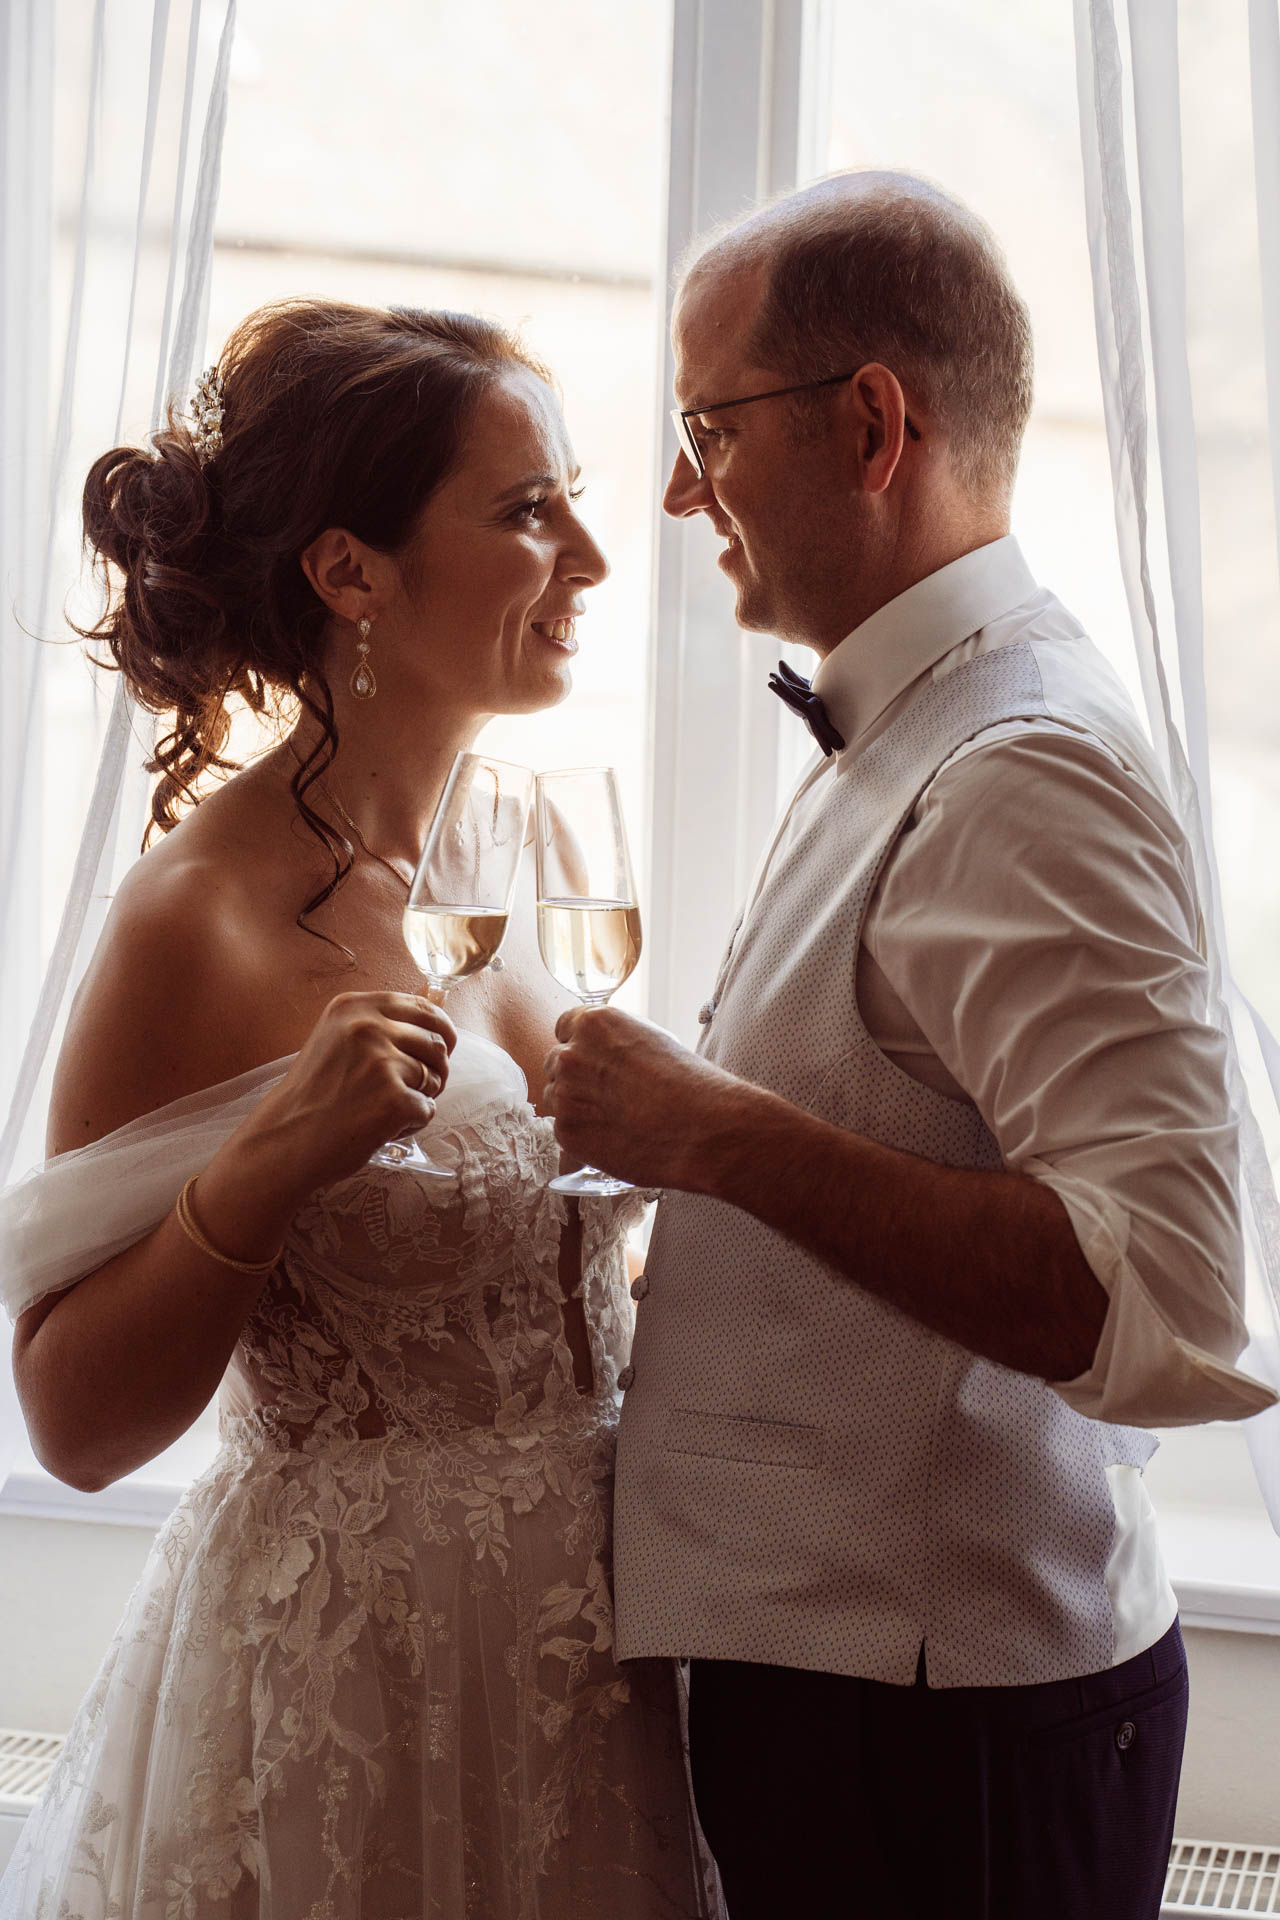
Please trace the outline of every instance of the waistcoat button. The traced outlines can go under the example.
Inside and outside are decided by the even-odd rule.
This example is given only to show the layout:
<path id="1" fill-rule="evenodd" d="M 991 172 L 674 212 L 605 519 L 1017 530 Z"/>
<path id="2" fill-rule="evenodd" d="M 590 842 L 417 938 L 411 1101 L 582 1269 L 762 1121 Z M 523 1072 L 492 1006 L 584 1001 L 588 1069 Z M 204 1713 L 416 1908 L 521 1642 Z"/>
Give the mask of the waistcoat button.
<path id="1" fill-rule="evenodd" d="M 1136 1737 L 1136 1725 L 1131 1721 L 1127 1720 L 1119 1724 L 1115 1734 L 1115 1745 L 1122 1751 L 1127 1750 L 1133 1743 Z"/>
<path id="2" fill-rule="evenodd" d="M 625 1393 L 633 1384 L 636 1376 L 634 1365 L 628 1364 L 619 1372 L 617 1383 L 619 1390 Z"/>
<path id="3" fill-rule="evenodd" d="M 645 1274 L 641 1272 L 632 1282 L 630 1288 L 630 1295 L 633 1301 L 639 1302 L 645 1299 L 649 1291 L 649 1283 Z"/>

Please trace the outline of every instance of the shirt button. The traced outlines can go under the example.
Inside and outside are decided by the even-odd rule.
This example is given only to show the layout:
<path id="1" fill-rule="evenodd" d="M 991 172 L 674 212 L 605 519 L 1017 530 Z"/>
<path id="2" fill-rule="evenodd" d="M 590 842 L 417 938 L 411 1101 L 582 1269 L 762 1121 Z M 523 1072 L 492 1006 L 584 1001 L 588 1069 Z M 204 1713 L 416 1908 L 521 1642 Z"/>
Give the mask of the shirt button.
<path id="1" fill-rule="evenodd" d="M 712 1003 L 708 1001 L 699 1008 L 697 1017 L 699 1024 L 705 1026 L 711 1022 L 714 1010 Z"/>
<path id="2" fill-rule="evenodd" d="M 634 1365 L 628 1364 L 619 1372 L 617 1383 L 619 1390 L 625 1393 L 633 1384 L 636 1376 Z"/>
<path id="3" fill-rule="evenodd" d="M 630 1295 L 633 1301 L 639 1302 L 645 1299 L 649 1291 L 649 1283 L 646 1276 L 642 1271 L 632 1282 L 630 1288 Z"/>
<path id="4" fill-rule="evenodd" d="M 1126 1720 L 1117 1727 L 1115 1735 L 1115 1743 L 1118 1749 L 1125 1751 L 1131 1746 L 1136 1738 L 1136 1725 L 1131 1721 Z"/>

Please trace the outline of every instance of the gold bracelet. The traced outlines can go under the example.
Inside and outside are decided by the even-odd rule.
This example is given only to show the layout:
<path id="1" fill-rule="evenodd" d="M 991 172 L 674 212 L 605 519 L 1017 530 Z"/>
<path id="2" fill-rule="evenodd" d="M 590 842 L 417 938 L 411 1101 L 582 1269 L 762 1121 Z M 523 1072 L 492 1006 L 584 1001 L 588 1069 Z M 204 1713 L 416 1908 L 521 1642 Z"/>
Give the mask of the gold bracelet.
<path id="1" fill-rule="evenodd" d="M 264 1276 L 272 1271 L 278 1263 L 283 1247 L 269 1260 L 261 1262 L 247 1262 L 236 1259 L 219 1250 L 208 1241 L 195 1219 L 191 1204 L 190 1196 L 199 1176 L 188 1179 L 176 1202 L 176 1214 L 179 1225 L 188 1238 L 198 1249 L 218 1263 L 248 1275 Z"/>

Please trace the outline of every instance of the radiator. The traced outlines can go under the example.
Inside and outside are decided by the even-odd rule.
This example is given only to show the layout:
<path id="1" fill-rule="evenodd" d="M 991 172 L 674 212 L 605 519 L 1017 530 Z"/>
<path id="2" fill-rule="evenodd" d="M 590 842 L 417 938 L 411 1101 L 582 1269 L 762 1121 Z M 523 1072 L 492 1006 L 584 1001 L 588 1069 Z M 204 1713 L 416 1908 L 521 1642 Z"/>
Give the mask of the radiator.
<path id="1" fill-rule="evenodd" d="M 62 1736 L 10 1729 L 0 1729 L 0 1813 L 23 1817 L 39 1796 L 63 1744 Z"/>
<path id="2" fill-rule="evenodd" d="M 1173 1916 L 1280 1916 L 1280 1848 L 1256 1847 L 1221 1841 L 1203 1841 L 1174 1838 L 1162 1904 L 1162 1920 L 1173 1920 Z M 0 1728 L 0 1827 L 11 1830 L 0 1835 L 11 1844 L 17 1827 L 38 1798 L 62 1746 L 62 1736 Z M 7 1857 L 8 1845 L 0 1853 Z"/>
<path id="3" fill-rule="evenodd" d="M 41 1792 L 63 1743 L 62 1736 L 0 1728 L 0 1873 L 7 1863 L 22 1830 L 23 1822 Z"/>
<path id="4" fill-rule="evenodd" d="M 1249 1915 L 1280 1916 L 1280 1848 L 1255 1847 L 1229 1842 L 1174 1839 L 1162 1908 L 1163 1916 L 1200 1915 L 1236 1916 Z"/>

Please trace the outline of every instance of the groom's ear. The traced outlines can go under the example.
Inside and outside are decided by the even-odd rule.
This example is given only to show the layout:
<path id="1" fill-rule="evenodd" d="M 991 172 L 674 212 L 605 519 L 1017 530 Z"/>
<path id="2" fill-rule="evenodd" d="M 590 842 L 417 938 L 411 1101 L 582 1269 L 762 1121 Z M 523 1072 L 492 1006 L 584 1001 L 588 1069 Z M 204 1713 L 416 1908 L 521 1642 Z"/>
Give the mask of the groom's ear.
<path id="1" fill-rule="evenodd" d="M 345 529 L 331 528 L 321 533 L 300 555 L 299 564 L 310 585 L 330 613 L 353 622 L 365 617 L 375 618 L 380 609 L 376 603 L 382 583 L 379 562 L 383 559 Z"/>
<path id="2" fill-rule="evenodd" d="M 837 417 L 843 436 L 848 475 L 855 491 L 873 494 L 884 492 L 895 474 L 910 430 L 907 420 L 905 397 L 896 375 L 881 363 L 869 362 L 856 372 L 842 396 L 844 403 Z"/>

